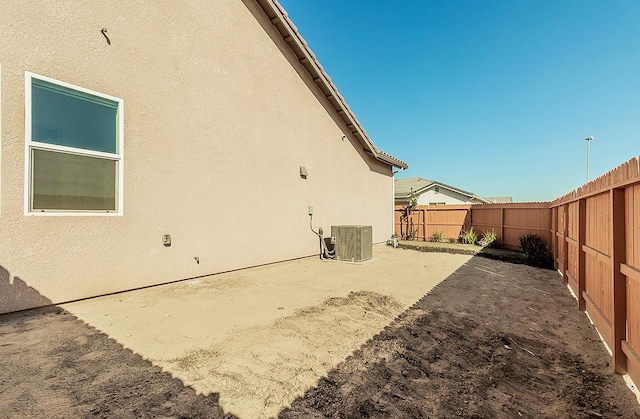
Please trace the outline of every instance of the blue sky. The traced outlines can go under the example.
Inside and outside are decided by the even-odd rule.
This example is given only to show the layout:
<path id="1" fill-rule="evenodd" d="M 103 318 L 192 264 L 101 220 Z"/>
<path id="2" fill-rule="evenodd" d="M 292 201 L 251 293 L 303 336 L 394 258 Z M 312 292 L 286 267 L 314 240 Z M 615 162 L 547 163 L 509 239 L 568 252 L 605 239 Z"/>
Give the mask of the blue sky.
<path id="1" fill-rule="evenodd" d="M 586 137 L 591 135 L 590 174 L 591 180 L 640 154 L 640 0 L 324 0 L 279 0 L 378 148 L 408 162 L 410 168 L 396 176 L 429 178 L 484 196 L 511 196 L 518 201 L 550 201 L 586 183 Z"/>

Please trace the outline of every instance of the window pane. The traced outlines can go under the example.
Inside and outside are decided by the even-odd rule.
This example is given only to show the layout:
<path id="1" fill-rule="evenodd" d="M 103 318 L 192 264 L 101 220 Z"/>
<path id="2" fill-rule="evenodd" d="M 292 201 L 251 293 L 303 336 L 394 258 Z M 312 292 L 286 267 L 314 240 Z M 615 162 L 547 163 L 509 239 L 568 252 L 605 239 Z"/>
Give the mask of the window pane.
<path id="1" fill-rule="evenodd" d="M 33 191 L 32 204 L 33 210 L 95 210 L 116 211 L 117 162 L 112 160 L 34 149 L 33 154 Z"/>
<path id="2" fill-rule="evenodd" d="M 117 119 L 118 103 L 113 101 L 43 81 L 32 77 L 32 140 L 46 143 L 111 153 L 117 153 Z"/>

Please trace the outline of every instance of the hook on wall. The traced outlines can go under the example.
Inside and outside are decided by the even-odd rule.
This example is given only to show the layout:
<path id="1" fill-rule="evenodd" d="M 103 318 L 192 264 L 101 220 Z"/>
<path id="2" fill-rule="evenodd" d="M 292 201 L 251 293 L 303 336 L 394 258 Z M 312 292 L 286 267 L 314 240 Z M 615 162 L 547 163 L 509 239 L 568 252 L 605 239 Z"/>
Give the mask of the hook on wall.
<path id="1" fill-rule="evenodd" d="M 109 45 L 111 44 L 110 40 L 106 33 L 107 31 L 107 29 L 106 28 L 102 28 L 100 32 L 102 33 L 106 40 Z"/>

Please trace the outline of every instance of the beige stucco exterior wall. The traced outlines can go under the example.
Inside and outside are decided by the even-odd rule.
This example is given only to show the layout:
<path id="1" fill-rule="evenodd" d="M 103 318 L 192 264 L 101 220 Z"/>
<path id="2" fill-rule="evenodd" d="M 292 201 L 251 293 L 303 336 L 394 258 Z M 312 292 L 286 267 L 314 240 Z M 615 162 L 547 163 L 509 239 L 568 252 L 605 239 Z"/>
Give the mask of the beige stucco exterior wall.
<path id="1" fill-rule="evenodd" d="M 3 1 L 0 16 L 1 113 L 0 208 L 0 313 L 65 301 L 316 254 L 319 242 L 309 229 L 308 206 L 314 206 L 314 227 L 347 224 L 373 224 L 374 242 L 384 241 L 391 235 L 393 219 L 393 169 L 364 154 L 354 138 L 341 139 L 351 132 L 341 125 L 313 91 L 314 86 L 307 74 L 287 60 L 287 43 L 270 35 L 268 22 L 259 22 L 254 15 L 260 9 L 250 1 L 218 0 L 213 2 L 135 1 Z M 24 216 L 25 109 L 25 70 L 124 99 L 124 215 L 108 217 L 84 216 Z M 162 234 L 172 234 L 172 247 L 163 247 Z M 299 177 L 299 166 L 305 166 L 310 176 L 305 180 Z M 99 31 L 107 27 L 110 46 Z"/>

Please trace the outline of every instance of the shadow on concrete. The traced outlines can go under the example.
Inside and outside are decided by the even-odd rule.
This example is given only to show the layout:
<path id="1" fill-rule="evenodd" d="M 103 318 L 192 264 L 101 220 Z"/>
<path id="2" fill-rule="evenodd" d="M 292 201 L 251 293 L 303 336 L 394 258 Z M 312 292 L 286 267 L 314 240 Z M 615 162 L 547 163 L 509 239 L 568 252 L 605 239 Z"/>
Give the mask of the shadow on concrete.
<path id="1" fill-rule="evenodd" d="M 2 417 L 33 417 L 60 418 L 83 417 L 118 418 L 154 418 L 159 417 L 192 418 L 234 418 L 220 407 L 218 394 L 201 395 L 147 360 L 129 350 L 59 307 L 50 307 L 0 315 L 0 412 Z"/>
<path id="2" fill-rule="evenodd" d="M 608 357 L 593 326 L 581 312 L 555 272 L 473 256 L 469 261 L 437 286 L 380 333 L 370 340 L 279 414 L 281 418 L 338 417 L 446 418 L 453 417 L 481 418 L 640 417 L 640 406 L 620 376 L 612 373 Z"/>

